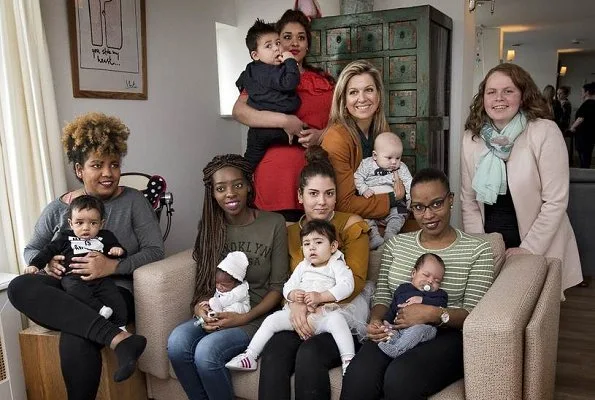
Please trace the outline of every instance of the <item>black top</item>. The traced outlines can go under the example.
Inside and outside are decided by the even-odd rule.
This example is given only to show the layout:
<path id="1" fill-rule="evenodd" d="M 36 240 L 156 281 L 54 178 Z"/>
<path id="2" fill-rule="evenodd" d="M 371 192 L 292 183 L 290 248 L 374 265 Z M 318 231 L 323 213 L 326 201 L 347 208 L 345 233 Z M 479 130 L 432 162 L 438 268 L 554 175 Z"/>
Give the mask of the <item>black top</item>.
<path id="1" fill-rule="evenodd" d="M 374 139 L 372 135 L 368 135 L 367 139 L 366 137 L 362 130 L 356 125 L 360 139 L 360 140 L 362 147 L 362 159 L 364 159 L 372 156 L 374 140 Z"/>
<path id="2" fill-rule="evenodd" d="M 571 116 L 572 107 L 571 103 L 567 100 L 565 100 L 560 102 L 562 110 L 562 112 L 559 123 L 558 123 L 560 128 L 563 133 L 567 130 L 569 129 Z"/>
<path id="3" fill-rule="evenodd" d="M 495 204 L 491 205 L 485 204 L 485 222 L 484 229 L 486 233 L 491 233 L 496 232 L 502 234 L 506 248 L 520 247 L 519 246 L 521 242 L 516 214 L 512 198 L 510 191 L 507 186 L 505 195 L 499 195 Z"/>
<path id="4" fill-rule="evenodd" d="M 288 59 L 280 65 L 272 65 L 266 64 L 260 61 L 254 61 L 248 64 L 236 82 L 236 85 L 240 91 L 246 90 L 248 97 L 247 104 L 258 110 L 274 111 L 288 114 L 296 112 L 301 103 L 300 99 L 296 93 L 296 89 L 300 81 L 300 74 L 298 65 L 295 59 Z"/>
<path id="5" fill-rule="evenodd" d="M 588 99 L 583 102 L 579 108 L 576 113 L 576 118 L 583 118 L 583 121 L 576 129 L 575 137 L 578 143 L 587 144 L 591 144 L 595 142 L 595 99 Z"/>
<path id="6" fill-rule="evenodd" d="M 91 239 L 86 239 L 77 237 L 72 230 L 64 230 L 59 233 L 57 237 L 46 246 L 33 258 L 29 264 L 35 266 L 39 269 L 43 269 L 50 260 L 56 255 L 64 255 L 65 259 L 63 264 L 67 273 L 71 270 L 69 267 L 72 257 L 83 257 L 93 250 L 102 253 L 106 256 L 112 258 L 124 258 L 127 256 L 126 251 L 111 231 L 107 230 L 100 230 L 95 238 Z M 117 256 L 112 256 L 107 253 L 114 247 L 120 247 L 124 250 L 124 254 Z"/>
<path id="7" fill-rule="evenodd" d="M 410 283 L 403 283 L 398 286 L 394 293 L 390 308 L 386 314 L 384 319 L 390 323 L 393 323 L 397 313 L 398 305 L 406 302 L 411 297 L 418 296 L 422 296 L 422 304 L 431 305 L 439 307 L 447 307 L 448 295 L 442 288 L 434 292 L 425 292 L 418 289 Z"/>

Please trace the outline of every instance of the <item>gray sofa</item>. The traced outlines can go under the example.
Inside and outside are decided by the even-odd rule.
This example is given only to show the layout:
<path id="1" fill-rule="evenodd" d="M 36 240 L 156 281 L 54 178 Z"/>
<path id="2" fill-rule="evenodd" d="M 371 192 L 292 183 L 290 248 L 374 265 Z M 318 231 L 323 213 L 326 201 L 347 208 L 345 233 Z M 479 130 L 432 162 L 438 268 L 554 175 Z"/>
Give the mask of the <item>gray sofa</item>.
<path id="1" fill-rule="evenodd" d="M 595 169 L 590 169 L 570 168 L 570 179 L 569 202 L 567 211 L 576 237 L 582 267 L 583 275 L 592 277 L 595 276 L 595 246 L 593 246 L 594 231 L 592 227 L 595 216 Z"/>
<path id="2" fill-rule="evenodd" d="M 542 400 L 553 399 L 558 336 L 560 289 L 560 260 L 533 255 L 519 255 L 504 261 L 504 245 L 500 234 L 483 235 L 492 245 L 498 270 L 503 266 L 493 285 L 467 319 L 463 328 L 465 377 L 432 397 L 432 400 L 456 399 L 493 400 L 525 399 L 530 400 Z M 137 332 L 147 337 L 148 345 L 139 362 L 140 369 L 146 373 L 148 394 L 153 399 L 173 400 L 186 398 L 171 368 L 166 351 L 167 337 L 175 326 L 191 317 L 189 308 L 195 279 L 195 266 L 190 249 L 138 269 L 134 273 Z M 233 372 L 234 391 L 238 398 L 257 400 L 259 372 Z M 341 388 L 341 368 L 335 368 L 329 372 L 331 381 L 332 399 L 338 399 Z M 368 279 L 376 281 L 380 264 L 380 251 L 372 251 Z"/>

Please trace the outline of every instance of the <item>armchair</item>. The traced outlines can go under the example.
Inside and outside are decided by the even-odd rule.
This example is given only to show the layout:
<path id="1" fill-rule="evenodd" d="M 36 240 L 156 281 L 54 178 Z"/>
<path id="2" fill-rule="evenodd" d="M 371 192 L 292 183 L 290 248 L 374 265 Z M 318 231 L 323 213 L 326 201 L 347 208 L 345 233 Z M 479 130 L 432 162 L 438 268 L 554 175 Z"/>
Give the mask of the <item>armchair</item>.
<path id="1" fill-rule="evenodd" d="M 436 400 L 471 398 L 475 400 L 522 399 L 552 399 L 558 335 L 560 280 L 560 261 L 533 255 L 514 256 L 504 262 L 504 245 L 500 234 L 481 235 L 492 244 L 498 276 L 493 285 L 467 319 L 463 328 L 464 342 L 465 378 L 451 385 L 430 398 Z M 155 399 L 186 399 L 185 395 L 176 379 L 167 357 L 166 348 L 168 336 L 175 326 L 191 316 L 190 305 L 195 277 L 195 266 L 190 249 L 136 270 L 134 274 L 137 332 L 147 337 L 148 345 L 139 362 L 139 368 L 147 374 L 147 386 L 149 397 Z M 239 399 L 257 399 L 259 372 L 232 372 L 235 393 Z M 341 388 L 341 368 L 330 370 L 332 399 L 338 399 Z M 376 281 L 380 264 L 380 251 L 371 251 L 368 279 Z"/>

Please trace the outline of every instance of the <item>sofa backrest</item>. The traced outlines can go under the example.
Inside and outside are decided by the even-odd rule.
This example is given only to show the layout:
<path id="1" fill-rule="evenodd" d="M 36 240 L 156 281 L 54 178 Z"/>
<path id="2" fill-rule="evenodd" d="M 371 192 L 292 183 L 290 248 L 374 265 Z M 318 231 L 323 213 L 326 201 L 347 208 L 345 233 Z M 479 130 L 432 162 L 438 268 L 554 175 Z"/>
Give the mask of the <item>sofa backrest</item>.
<path id="1" fill-rule="evenodd" d="M 492 233 L 488 234 L 474 234 L 472 235 L 483 239 L 490 243 L 494 257 L 494 279 L 497 277 L 505 260 L 505 248 L 502 235 L 498 233 Z M 385 246 L 383 245 L 376 250 L 370 251 L 367 279 L 376 282 L 378 278 L 381 262 L 382 252 Z"/>

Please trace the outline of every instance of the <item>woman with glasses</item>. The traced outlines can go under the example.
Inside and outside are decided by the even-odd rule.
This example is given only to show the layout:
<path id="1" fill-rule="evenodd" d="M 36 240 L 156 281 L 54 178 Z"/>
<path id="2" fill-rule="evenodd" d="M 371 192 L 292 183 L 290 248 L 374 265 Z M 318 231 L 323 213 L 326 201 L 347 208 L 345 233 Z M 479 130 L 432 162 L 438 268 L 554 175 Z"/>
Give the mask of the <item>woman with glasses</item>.
<path id="1" fill-rule="evenodd" d="M 575 236 L 566 212 L 569 194 L 569 178 L 568 157 L 563 137 L 556 123 L 548 119 L 550 114 L 547 104 L 530 75 L 518 65 L 503 63 L 491 69 L 481 83 L 470 108 L 470 113 L 465 125 L 466 131 L 462 139 L 461 168 L 462 180 L 461 197 L 464 231 L 469 233 L 498 232 L 503 235 L 507 257 L 516 254 L 534 254 L 562 259 L 562 291 L 583 281 Z"/>
<path id="2" fill-rule="evenodd" d="M 462 328 L 465 319 L 493 283 L 493 256 L 490 245 L 482 239 L 471 236 L 449 225 L 454 196 L 449 187 L 448 179 L 444 173 L 435 169 L 423 169 L 416 174 L 411 184 L 411 207 L 414 216 L 421 229 L 415 232 L 396 235 L 385 243 L 377 286 L 367 330 L 369 340 L 365 342 L 348 367 L 343 380 L 341 399 L 397 399 L 401 400 L 427 398 L 463 377 L 463 347 Z M 440 287 L 448 293 L 448 307 L 444 308 L 422 304 L 413 304 L 400 308 L 394 321 L 382 321 L 391 303 L 394 290 L 402 283 L 409 282 L 415 262 L 421 255 L 430 252 L 439 255 L 445 263 L 445 273 Z M 403 329 L 419 324 L 432 324 L 439 328 L 435 338 L 416 347 L 393 359 L 380 350 L 377 344 L 390 339 L 391 329 L 387 324 L 392 324 L 394 329 Z"/>

